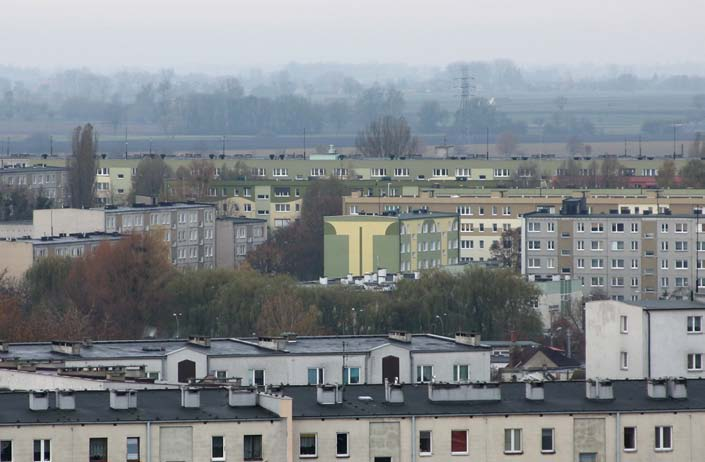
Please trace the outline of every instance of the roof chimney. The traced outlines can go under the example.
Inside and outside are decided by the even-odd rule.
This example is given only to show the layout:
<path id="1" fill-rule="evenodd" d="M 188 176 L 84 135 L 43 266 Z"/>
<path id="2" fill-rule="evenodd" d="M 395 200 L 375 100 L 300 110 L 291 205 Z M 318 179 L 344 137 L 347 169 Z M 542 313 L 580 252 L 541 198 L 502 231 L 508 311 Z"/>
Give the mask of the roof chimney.
<path id="1" fill-rule="evenodd" d="M 649 398 L 656 399 L 664 399 L 668 397 L 667 384 L 667 379 L 647 379 L 647 394 Z"/>
<path id="2" fill-rule="evenodd" d="M 7 353 L 9 350 L 9 344 L 7 341 L 1 340 L 0 341 L 0 353 Z"/>
<path id="3" fill-rule="evenodd" d="M 281 351 L 285 350 L 287 342 L 286 338 L 280 337 L 258 337 L 258 344 L 260 347 L 276 351 Z"/>
<path id="4" fill-rule="evenodd" d="M 389 332 L 388 337 L 388 339 L 406 343 L 411 343 L 412 339 L 412 335 L 409 333 L 405 331 L 393 331 Z"/>
<path id="5" fill-rule="evenodd" d="M 200 408 L 200 389 L 193 387 L 183 387 L 181 390 L 181 403 L 182 407 L 187 408 Z"/>
<path id="6" fill-rule="evenodd" d="M 537 381 L 527 381 L 525 387 L 525 395 L 527 400 L 536 401 L 540 401 L 544 400 L 544 383 Z"/>
<path id="7" fill-rule="evenodd" d="M 63 354 L 68 355 L 80 355 L 81 349 L 81 345 L 79 342 L 65 341 L 52 341 L 51 346 L 51 351 L 55 353 Z"/>
<path id="8" fill-rule="evenodd" d="M 428 383 L 428 393 L 430 401 L 497 401 L 501 400 L 501 391 L 497 383 L 486 383 L 479 382 L 475 383 L 452 384 L 444 383 Z"/>
<path id="9" fill-rule="evenodd" d="M 333 385 L 327 384 L 322 385 L 318 385 L 316 390 L 317 396 L 317 403 L 324 405 L 330 405 L 340 403 L 342 403 L 342 392 L 339 388 L 337 384 Z"/>
<path id="10" fill-rule="evenodd" d="M 251 407 L 257 405 L 257 391 L 256 387 L 240 388 L 230 387 L 228 390 L 228 402 L 230 407 Z"/>
<path id="11" fill-rule="evenodd" d="M 35 411 L 40 411 L 47 410 L 49 406 L 49 401 L 48 392 L 39 390 L 41 391 L 29 391 L 29 406 L 30 410 Z"/>
<path id="12" fill-rule="evenodd" d="M 75 398 L 74 391 L 70 390 L 56 390 L 56 407 L 61 410 L 75 410 Z"/>
<path id="13" fill-rule="evenodd" d="M 609 400 L 614 399 L 613 383 L 609 380 L 606 380 L 597 378 L 595 379 L 590 379 L 586 381 L 586 399 L 603 400 Z"/>
<path id="14" fill-rule="evenodd" d="M 193 335 L 188 337 L 188 341 L 187 343 L 192 345 L 209 348 L 210 346 L 210 338 L 206 336 L 193 336 Z"/>
<path id="15" fill-rule="evenodd" d="M 401 384 L 396 383 L 392 384 L 385 378 L 384 384 L 385 386 L 385 401 L 389 403 L 404 403 L 404 396 Z"/>
<path id="16" fill-rule="evenodd" d="M 467 332 L 456 332 L 455 335 L 455 343 L 472 346 L 480 346 L 480 334 L 475 332 L 465 333 Z"/>
<path id="17" fill-rule="evenodd" d="M 670 398 L 677 399 L 687 399 L 687 380 L 684 378 L 668 378 L 668 394 Z"/>
<path id="18" fill-rule="evenodd" d="M 137 407 L 137 399 L 135 390 L 116 390 L 112 389 L 110 392 L 110 408 L 115 410 L 119 410 L 134 409 Z"/>

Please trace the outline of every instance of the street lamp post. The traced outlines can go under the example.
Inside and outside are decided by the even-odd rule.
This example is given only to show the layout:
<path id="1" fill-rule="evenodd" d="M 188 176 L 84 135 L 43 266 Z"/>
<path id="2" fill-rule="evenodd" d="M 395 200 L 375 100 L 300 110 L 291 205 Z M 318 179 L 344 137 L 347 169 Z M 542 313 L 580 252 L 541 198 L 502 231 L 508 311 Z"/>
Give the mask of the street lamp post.
<path id="1" fill-rule="evenodd" d="M 436 315 L 435 318 L 436 318 L 440 321 L 441 325 L 441 331 L 442 329 L 441 335 L 445 335 L 446 332 L 443 318 L 439 315 Z M 447 313 L 443 313 L 443 317 L 447 317 Z"/>

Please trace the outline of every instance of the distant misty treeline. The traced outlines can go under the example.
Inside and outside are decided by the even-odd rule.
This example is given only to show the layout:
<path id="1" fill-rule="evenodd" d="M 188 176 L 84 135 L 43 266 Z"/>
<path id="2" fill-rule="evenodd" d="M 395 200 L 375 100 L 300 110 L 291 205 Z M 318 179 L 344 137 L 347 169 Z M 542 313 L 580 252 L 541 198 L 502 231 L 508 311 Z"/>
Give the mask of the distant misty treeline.
<path id="1" fill-rule="evenodd" d="M 108 74 L 95 73 L 87 69 L 69 69 L 50 73 L 34 70 L 0 67 L 0 119 L 32 123 L 44 120 L 67 121 L 90 121 L 110 125 L 115 133 L 126 124 L 147 125 L 165 134 L 236 135 L 287 135 L 307 133 L 353 133 L 382 115 L 404 116 L 415 130 L 422 133 L 477 134 L 489 129 L 494 133 L 510 131 L 519 135 L 526 130 L 524 124 L 512 120 L 494 108 L 491 96 L 514 92 L 555 92 L 565 96 L 575 92 L 608 91 L 672 91 L 705 92 L 705 77 L 678 75 L 641 77 L 617 70 L 592 78 L 574 78 L 554 68 L 523 70 L 508 59 L 488 62 L 453 63 L 443 68 L 385 65 L 291 64 L 276 72 L 250 71 L 228 76 L 216 76 L 201 74 L 177 74 L 170 70 L 156 72 L 124 71 Z M 588 120 L 563 118 L 545 124 L 547 134 L 588 135 L 594 131 Z M 464 67 L 470 79 L 471 100 L 462 113 L 458 112 L 459 89 Z"/>

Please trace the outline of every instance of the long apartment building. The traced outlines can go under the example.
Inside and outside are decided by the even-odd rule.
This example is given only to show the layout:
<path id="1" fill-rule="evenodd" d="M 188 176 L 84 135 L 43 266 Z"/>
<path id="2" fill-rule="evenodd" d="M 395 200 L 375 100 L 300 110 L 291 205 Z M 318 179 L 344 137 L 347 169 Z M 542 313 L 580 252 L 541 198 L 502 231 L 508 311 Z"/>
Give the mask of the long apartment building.
<path id="1" fill-rule="evenodd" d="M 285 337 L 211 339 L 200 337 L 178 340 L 141 340 L 80 342 L 6 343 L 0 347 L 0 360 L 6 367 L 22 365 L 51 365 L 67 368 L 134 368 L 144 371 L 146 377 L 166 383 L 183 383 L 212 376 L 221 380 L 237 378 L 247 385 L 260 386 L 284 384 L 299 385 L 330 383 L 353 384 L 379 384 L 387 380 L 391 382 L 423 383 L 435 380 L 450 382 L 490 381 L 490 348 L 481 345 L 479 336 L 474 334 L 458 334 L 453 338 L 424 334 L 410 334 L 403 332 L 393 332 L 388 335 L 326 336 L 306 337 L 290 334 Z"/>
<path id="2" fill-rule="evenodd" d="M 123 237 L 116 233 L 87 233 L 51 237 L 36 238 L 27 237 L 12 239 L 0 240 L 0 274 L 5 272 L 8 277 L 15 279 L 20 279 L 29 268 L 37 261 L 50 256 L 69 257 L 75 258 L 87 255 L 92 252 L 103 243 L 111 243 L 119 240 Z"/>
<path id="3" fill-rule="evenodd" d="M 69 203 L 70 195 L 69 174 L 67 168 L 58 166 L 13 166 L 0 166 L 0 190 L 6 189 L 20 189 L 29 191 L 32 195 L 44 197 L 52 200 L 55 207 L 61 207 Z"/>
<path id="4" fill-rule="evenodd" d="M 558 277 L 579 279 L 587 291 L 601 291 L 616 300 L 653 300 L 661 298 L 686 298 L 705 287 L 705 281 L 702 272 L 705 268 L 705 245 L 704 239 L 705 225 L 699 203 L 691 203 L 690 214 L 679 214 L 660 207 L 660 213 L 648 209 L 639 211 L 616 208 L 607 213 L 596 213 L 588 210 L 585 199 L 571 199 L 565 201 L 559 212 L 543 211 L 528 213 L 523 216 L 522 235 L 522 273 L 535 280 Z"/>
<path id="5" fill-rule="evenodd" d="M 654 213 L 668 209 L 674 214 L 692 213 L 694 207 L 705 206 L 705 190 L 676 189 L 660 190 L 617 189 L 607 190 L 581 190 L 538 188 L 534 189 L 511 189 L 499 190 L 472 188 L 459 189 L 447 188 L 432 189 L 415 186 L 390 187 L 389 194 L 380 195 L 361 189 L 343 198 L 343 214 L 380 214 L 391 211 L 404 213 L 417 209 L 425 209 L 436 212 L 458 213 L 460 221 L 460 261 L 483 261 L 491 258 L 490 247 L 495 242 L 499 242 L 504 230 L 522 227 L 522 218 L 525 214 L 539 210 L 555 212 L 560 210 L 563 199 L 585 197 L 587 209 L 592 213 L 601 214 L 616 210 L 622 213 L 640 214 L 645 211 Z"/>
<path id="6" fill-rule="evenodd" d="M 264 391 L 243 387 L 215 388 L 184 388 L 180 390 L 42 391 L 0 393 L 0 457 L 5 461 L 163 461 L 239 461 L 264 460 L 274 462 L 345 459 L 354 462 L 379 462 L 473 460 L 488 462 L 509 460 L 528 461 L 544 460 L 594 462 L 701 461 L 705 450 L 705 439 L 698 437 L 705 423 L 705 380 L 666 379 L 662 380 L 450 384 L 434 383 L 423 385 L 393 384 L 340 387 L 334 385 L 274 387 Z"/>
<path id="7" fill-rule="evenodd" d="M 136 204 L 129 207 L 108 206 L 94 209 L 68 209 L 34 210 L 33 236 L 38 238 L 65 234 L 99 232 L 127 234 L 134 233 L 152 232 L 160 234 L 169 247 L 171 262 L 179 268 L 215 268 L 215 207 L 209 204 L 189 203 L 165 203 L 151 205 Z"/>
<path id="8" fill-rule="evenodd" d="M 629 302 L 606 300 L 586 303 L 586 374 L 588 378 L 633 379 L 672 377 L 705 378 L 705 344 L 702 318 L 705 314 L 705 304 L 697 301 L 683 300 L 665 300 Z"/>

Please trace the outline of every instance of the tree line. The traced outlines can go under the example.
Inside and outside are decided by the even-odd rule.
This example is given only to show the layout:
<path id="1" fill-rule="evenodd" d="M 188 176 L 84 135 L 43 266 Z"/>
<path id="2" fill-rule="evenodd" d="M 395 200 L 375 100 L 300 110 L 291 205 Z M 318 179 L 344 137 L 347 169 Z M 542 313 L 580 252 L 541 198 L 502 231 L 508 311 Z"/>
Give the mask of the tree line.
<path id="1" fill-rule="evenodd" d="M 383 333 L 393 329 L 450 334 L 457 330 L 478 331 L 485 338 L 506 339 L 515 331 L 523 338 L 539 338 L 542 328 L 540 319 L 531 305 L 538 295 L 537 288 L 509 270 L 469 269 L 459 275 L 437 270 L 425 272 L 417 281 L 401 281 L 393 292 L 369 292 L 348 286 L 326 287 L 301 285 L 288 275 L 259 273 L 246 265 L 238 270 L 216 269 L 183 272 L 174 268 L 166 257 L 167 248 L 159 237 L 148 234 L 131 236 L 114 244 L 103 243 L 94 252 L 78 258 L 50 257 L 40 260 L 18 282 L 0 278 L 0 339 L 18 341 L 138 338 L 155 329 L 159 338 L 175 335 L 177 315 L 182 333 L 221 336 L 277 335 L 285 331 L 301 334 L 360 334 Z"/>

